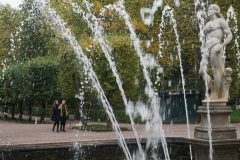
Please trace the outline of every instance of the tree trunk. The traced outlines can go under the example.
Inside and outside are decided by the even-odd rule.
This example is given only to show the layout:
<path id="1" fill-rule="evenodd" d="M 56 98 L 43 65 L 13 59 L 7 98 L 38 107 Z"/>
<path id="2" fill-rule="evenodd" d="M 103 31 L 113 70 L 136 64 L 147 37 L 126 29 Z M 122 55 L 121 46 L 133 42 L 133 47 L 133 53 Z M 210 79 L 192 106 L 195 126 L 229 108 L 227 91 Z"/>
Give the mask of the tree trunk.
<path id="1" fill-rule="evenodd" d="M 23 102 L 21 100 L 19 103 L 19 120 L 22 120 L 23 108 Z"/>
<path id="2" fill-rule="evenodd" d="M 43 122 L 44 122 L 44 116 L 45 112 L 46 102 L 44 101 L 42 101 L 42 112 L 40 121 Z"/>
<path id="3" fill-rule="evenodd" d="M 32 120 L 32 102 L 30 100 L 28 104 L 29 106 L 29 122 L 33 121 Z"/>
<path id="4" fill-rule="evenodd" d="M 12 119 L 15 119 L 14 114 L 15 116 L 15 103 L 13 103 L 12 106 Z"/>

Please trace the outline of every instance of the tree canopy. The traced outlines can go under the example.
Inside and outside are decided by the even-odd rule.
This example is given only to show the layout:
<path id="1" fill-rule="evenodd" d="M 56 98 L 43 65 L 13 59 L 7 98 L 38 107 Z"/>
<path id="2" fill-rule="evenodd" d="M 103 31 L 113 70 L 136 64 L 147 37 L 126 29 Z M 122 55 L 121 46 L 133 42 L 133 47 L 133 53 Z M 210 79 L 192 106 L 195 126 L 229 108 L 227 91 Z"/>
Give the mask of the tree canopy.
<path id="1" fill-rule="evenodd" d="M 90 85 L 87 73 L 84 72 L 82 63 L 78 60 L 76 55 L 66 39 L 62 39 L 58 32 L 53 30 L 46 17 L 41 10 L 37 1 L 31 0 L 24 0 L 20 10 L 13 9 L 9 6 L 0 6 L 0 55 L 2 75 L 1 78 L 1 96 L 3 101 L 11 102 L 26 101 L 50 101 L 61 98 L 68 99 L 74 99 L 76 95 L 83 91 L 86 96 L 84 100 L 89 105 L 96 96 Z M 141 46 L 142 53 L 146 56 L 150 55 L 154 57 L 153 67 L 147 68 L 156 92 L 175 90 L 181 90 L 182 86 L 178 51 L 178 47 L 181 47 L 181 57 L 186 89 L 204 91 L 202 79 L 198 76 L 199 65 L 201 58 L 199 35 L 199 22 L 196 16 L 196 11 L 200 9 L 200 6 L 195 7 L 193 0 L 181 1 L 180 7 L 175 6 L 174 1 L 170 0 L 163 1 L 163 5 L 157 9 L 154 15 L 154 22 L 150 25 L 145 25 L 142 20 L 140 13 L 141 8 L 152 7 L 153 1 L 141 0 L 125 0 L 125 8 L 130 17 Z M 143 71 L 132 40 L 131 41 L 130 32 L 123 18 L 119 13 L 109 7 L 104 7 L 118 2 L 113 0 L 106 0 L 102 1 L 92 0 L 88 2 L 93 4 L 90 8 L 82 1 L 72 1 L 84 12 L 80 13 L 76 12 L 70 0 L 63 1 L 51 0 L 49 6 L 57 11 L 57 12 L 66 23 L 65 26 L 69 28 L 83 50 L 84 53 L 90 60 L 107 97 L 114 109 L 124 109 L 123 101 L 116 80 L 111 70 L 111 66 L 107 60 L 102 49 L 89 25 L 83 15 L 86 14 L 92 24 L 96 23 L 88 13 L 90 11 L 100 21 L 99 25 L 102 27 L 103 35 L 102 39 L 111 47 L 111 55 L 121 79 L 127 99 L 134 101 L 145 98 L 144 90 L 146 82 L 143 76 Z M 239 57 L 238 53 L 239 33 L 237 29 L 239 25 L 239 15 L 240 5 L 237 1 L 212 0 L 208 3 L 215 3 L 219 5 L 222 13 L 226 19 L 228 11 L 232 5 L 236 13 L 236 20 L 229 16 L 229 25 L 232 30 L 234 36 L 233 41 L 226 47 L 226 67 L 231 67 L 233 70 L 233 79 L 230 90 L 230 97 L 231 101 L 240 96 L 239 89 Z M 172 6 L 173 14 L 173 18 L 176 19 L 176 30 L 174 30 L 173 21 L 169 16 L 163 15 L 163 10 L 166 5 Z M 175 41 L 178 35 L 179 44 Z"/>

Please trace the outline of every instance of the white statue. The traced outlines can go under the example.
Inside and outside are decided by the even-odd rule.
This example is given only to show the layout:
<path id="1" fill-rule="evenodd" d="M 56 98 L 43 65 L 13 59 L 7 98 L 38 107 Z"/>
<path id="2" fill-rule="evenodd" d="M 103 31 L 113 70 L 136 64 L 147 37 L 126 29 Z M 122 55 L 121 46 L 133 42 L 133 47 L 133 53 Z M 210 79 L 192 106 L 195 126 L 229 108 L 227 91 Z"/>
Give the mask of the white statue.
<path id="1" fill-rule="evenodd" d="M 207 61 L 208 61 L 207 65 L 206 62 L 205 57 L 203 57 L 200 64 L 200 68 L 199 73 L 203 78 L 203 80 L 207 80 L 208 86 L 210 88 L 211 92 L 209 96 L 210 100 L 218 100 L 216 99 L 227 100 L 228 98 L 228 93 L 223 93 L 221 92 L 228 92 L 229 88 L 229 86 L 228 85 L 228 89 L 223 88 L 222 83 L 222 79 L 230 79 L 226 77 L 230 73 L 226 74 L 225 73 L 225 64 L 224 47 L 231 42 L 232 38 L 232 34 L 227 22 L 224 19 L 221 13 L 220 12 L 220 7 L 215 4 L 211 4 L 208 8 L 208 16 L 210 17 L 210 21 L 206 24 L 204 28 L 205 40 L 205 46 L 208 50 Z M 213 75 L 213 79 L 207 74 L 204 74 L 204 70 L 207 73 L 208 69 L 211 65 Z M 227 36 L 224 38 L 225 34 Z M 224 77 L 226 78 L 221 78 Z"/>

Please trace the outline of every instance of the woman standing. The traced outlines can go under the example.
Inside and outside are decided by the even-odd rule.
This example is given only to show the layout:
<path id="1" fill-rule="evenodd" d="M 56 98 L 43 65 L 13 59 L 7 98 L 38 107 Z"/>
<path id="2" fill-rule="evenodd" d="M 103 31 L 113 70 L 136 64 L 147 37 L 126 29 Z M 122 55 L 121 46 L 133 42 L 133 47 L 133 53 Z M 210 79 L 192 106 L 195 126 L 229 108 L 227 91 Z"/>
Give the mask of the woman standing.
<path id="1" fill-rule="evenodd" d="M 68 114 L 67 107 L 65 104 L 67 102 L 64 100 L 62 100 L 62 103 L 59 108 L 60 111 L 61 121 L 60 131 L 67 132 L 65 130 L 65 126 Z"/>
<path id="2" fill-rule="evenodd" d="M 53 133 L 56 125 L 57 125 L 57 132 L 59 132 L 59 121 L 61 120 L 60 117 L 59 109 L 57 108 L 59 108 L 58 101 L 59 100 L 55 100 L 53 106 L 53 113 L 51 119 L 53 122 L 54 120 L 54 124 L 52 129 Z"/>

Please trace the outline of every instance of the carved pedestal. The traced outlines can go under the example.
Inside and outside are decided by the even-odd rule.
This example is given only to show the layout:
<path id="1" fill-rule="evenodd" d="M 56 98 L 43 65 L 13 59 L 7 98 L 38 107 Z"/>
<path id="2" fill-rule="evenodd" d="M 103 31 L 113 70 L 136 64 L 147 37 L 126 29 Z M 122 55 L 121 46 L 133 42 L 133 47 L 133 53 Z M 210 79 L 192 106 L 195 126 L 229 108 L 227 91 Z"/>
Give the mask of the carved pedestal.
<path id="1" fill-rule="evenodd" d="M 209 102 L 210 119 L 212 130 L 211 135 L 212 139 L 213 155 L 213 160 L 238 160 L 238 149 L 240 142 L 237 138 L 236 128 L 229 122 L 229 117 L 232 112 L 231 106 L 226 106 L 226 101 L 213 101 L 213 100 Z M 210 159 L 209 156 L 209 138 L 208 129 L 209 129 L 207 112 L 208 114 L 207 106 L 207 102 L 203 100 L 203 106 L 199 106 L 197 113 L 199 113 L 201 117 L 201 120 L 199 124 L 195 129 L 194 138 L 189 138 L 189 142 L 192 146 L 195 152 L 195 160 L 206 160 Z"/>

